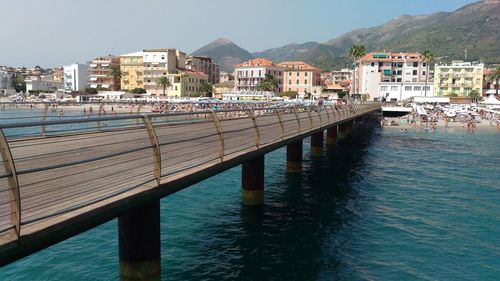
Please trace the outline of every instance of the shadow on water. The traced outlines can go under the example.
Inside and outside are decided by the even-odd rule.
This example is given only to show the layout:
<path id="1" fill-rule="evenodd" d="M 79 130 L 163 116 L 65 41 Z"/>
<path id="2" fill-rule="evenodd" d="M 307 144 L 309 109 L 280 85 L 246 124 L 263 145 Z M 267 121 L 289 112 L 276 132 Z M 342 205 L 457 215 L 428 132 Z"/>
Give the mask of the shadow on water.
<path id="1" fill-rule="evenodd" d="M 238 218 L 224 221 L 213 227 L 218 232 L 209 234 L 219 236 L 215 243 L 210 245 L 211 250 L 218 249 L 226 253 L 206 264 L 197 272 L 183 272 L 188 275 L 182 277 L 190 280 L 209 279 L 242 280 L 316 280 L 325 267 L 330 271 L 341 263 L 335 260 L 335 256 L 330 256 L 329 260 L 324 260 L 325 242 L 338 230 L 355 218 L 350 207 L 357 199 L 357 192 L 351 188 L 351 182 L 360 180 L 364 163 L 364 156 L 372 138 L 372 130 L 362 133 L 354 132 L 344 139 L 339 139 L 336 144 L 325 149 L 325 157 L 308 158 L 308 142 L 304 143 L 305 152 L 304 165 L 304 172 L 296 174 L 285 173 L 281 164 L 280 175 L 266 181 L 266 205 L 258 207 L 241 206 Z M 284 152 L 279 156 L 277 161 L 283 161 Z M 227 213 L 229 217 L 237 214 Z M 225 264 L 222 269 L 219 264 Z"/>

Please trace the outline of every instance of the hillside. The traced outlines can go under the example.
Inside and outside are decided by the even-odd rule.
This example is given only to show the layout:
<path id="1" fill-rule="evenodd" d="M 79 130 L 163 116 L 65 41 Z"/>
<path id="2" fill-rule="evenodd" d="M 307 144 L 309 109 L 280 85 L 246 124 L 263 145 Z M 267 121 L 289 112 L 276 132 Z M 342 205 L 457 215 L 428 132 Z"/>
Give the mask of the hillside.
<path id="1" fill-rule="evenodd" d="M 240 47 L 231 41 L 224 38 L 220 38 L 193 52 L 192 55 L 203 56 L 207 56 L 212 58 L 216 62 L 220 64 L 221 70 L 226 71 L 232 72 L 234 68 L 234 65 L 253 58 L 252 54 L 245 50 Z"/>
<path id="2" fill-rule="evenodd" d="M 278 62 L 290 60 L 302 60 L 325 70 L 349 66 L 352 62 L 345 56 L 348 49 L 353 43 L 360 43 L 365 45 L 368 51 L 380 51 L 387 50 L 407 52 L 422 52 L 428 49 L 434 53 L 434 57 L 447 61 L 451 60 L 464 59 L 464 50 L 467 49 L 468 60 L 480 60 L 486 63 L 500 63 L 500 0 L 484 0 L 467 5 L 453 12 L 440 12 L 428 15 L 421 15 L 415 16 L 405 15 L 399 16 L 384 24 L 375 27 L 353 30 L 325 43 L 313 42 L 308 42 L 301 44 L 291 44 L 258 52 L 251 54 L 227 39 L 219 39 L 194 52 L 193 54 L 209 56 L 221 64 L 221 69 L 231 72 L 236 64 L 254 57 L 263 57 Z"/>
<path id="3" fill-rule="evenodd" d="M 376 50 L 423 51 L 428 48 L 434 53 L 435 57 L 445 57 L 445 59 L 464 59 L 464 49 L 468 49 L 468 60 L 481 60 L 491 63 L 500 63 L 500 0 L 486 0 L 467 5 L 451 13 L 442 12 L 424 16 L 410 16 L 406 15 L 398 17 L 382 25 L 372 28 L 355 30 L 327 42 L 326 44 L 332 47 L 336 55 L 341 55 L 354 43 L 358 42 L 364 44 L 368 50 Z"/>

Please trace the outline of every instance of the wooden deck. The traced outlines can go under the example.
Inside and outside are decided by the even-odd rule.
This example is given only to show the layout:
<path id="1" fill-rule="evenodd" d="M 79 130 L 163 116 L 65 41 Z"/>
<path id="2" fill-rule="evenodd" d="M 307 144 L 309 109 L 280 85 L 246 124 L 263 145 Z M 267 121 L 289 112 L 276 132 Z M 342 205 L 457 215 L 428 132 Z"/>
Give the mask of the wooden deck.
<path id="1" fill-rule="evenodd" d="M 344 108 L 329 106 L 306 108 L 288 108 L 245 110 L 217 112 L 196 112 L 180 115 L 165 115 L 131 116 L 127 118 L 74 121 L 70 124 L 45 122 L 45 136 L 34 136 L 33 132 L 40 130 L 41 124 L 31 124 L 16 128 L 3 128 L 9 147 L 2 147 L 2 158 L 4 165 L 0 169 L 0 266 L 86 230 L 118 216 L 124 211 L 153 199 L 161 198 L 197 182 L 240 164 L 246 160 L 268 152 L 327 128 L 380 109 L 379 103 L 366 103 Z M 69 127 L 73 131 L 62 131 Z"/>

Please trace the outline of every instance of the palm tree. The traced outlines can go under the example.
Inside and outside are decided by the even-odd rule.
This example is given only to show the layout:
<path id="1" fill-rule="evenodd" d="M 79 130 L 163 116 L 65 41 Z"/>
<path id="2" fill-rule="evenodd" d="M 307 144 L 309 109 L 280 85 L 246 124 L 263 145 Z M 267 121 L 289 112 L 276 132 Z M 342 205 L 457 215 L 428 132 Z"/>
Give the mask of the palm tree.
<path id="1" fill-rule="evenodd" d="M 110 70 L 111 68 L 110 74 L 113 78 L 115 83 L 114 84 L 114 90 L 120 90 L 120 81 L 123 76 L 123 71 L 122 73 L 119 66 L 111 66 Z"/>
<path id="2" fill-rule="evenodd" d="M 496 92 L 495 90 L 495 95 L 498 96 L 499 85 L 500 75 L 500 66 L 497 66 L 496 69 L 495 69 L 488 75 L 488 79 L 493 82 L 496 82 L 496 88 L 495 86 Z"/>
<path id="3" fill-rule="evenodd" d="M 476 90 L 471 90 L 473 91 L 469 92 L 469 96 L 473 102 L 477 102 L 481 96 Z"/>
<path id="4" fill-rule="evenodd" d="M 165 96 L 166 89 L 167 87 L 171 87 L 172 85 L 168 77 L 167 76 L 163 76 L 159 79 L 158 84 L 159 85 L 163 87 L 163 96 Z"/>
<path id="5" fill-rule="evenodd" d="M 432 60 L 433 62 L 433 55 L 431 51 L 429 50 L 425 50 L 427 51 L 424 51 L 422 58 L 425 63 L 426 63 L 426 73 L 425 86 L 424 91 L 426 97 L 427 95 L 427 86 L 429 74 L 429 65 Z"/>
<path id="6" fill-rule="evenodd" d="M 353 61 L 353 95 L 357 94 L 356 93 L 356 74 L 355 76 L 356 68 L 356 64 L 358 60 L 366 54 L 366 49 L 364 45 L 360 44 L 354 44 L 349 48 L 348 53 L 348 57 L 349 57 L 354 60 Z"/>
<path id="7" fill-rule="evenodd" d="M 279 86 L 278 82 L 272 74 L 266 74 L 264 80 L 262 80 L 258 88 L 259 90 L 264 91 L 273 91 Z"/>
<path id="8" fill-rule="evenodd" d="M 212 97 L 214 92 L 212 84 L 210 82 L 204 81 L 200 86 L 198 93 L 202 94 L 205 97 Z"/>

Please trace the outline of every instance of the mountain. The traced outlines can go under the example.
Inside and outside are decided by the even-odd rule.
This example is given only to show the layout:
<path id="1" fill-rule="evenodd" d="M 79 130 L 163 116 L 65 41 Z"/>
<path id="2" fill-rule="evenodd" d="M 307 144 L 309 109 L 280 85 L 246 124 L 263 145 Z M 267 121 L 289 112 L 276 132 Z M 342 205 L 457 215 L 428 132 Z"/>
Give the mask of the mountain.
<path id="1" fill-rule="evenodd" d="M 207 56 L 212 58 L 216 62 L 220 64 L 221 70 L 232 72 L 234 69 L 234 65 L 250 59 L 255 58 L 249 52 L 243 49 L 228 39 L 224 38 L 220 38 L 212 42 L 193 52 L 192 55 L 199 56 Z"/>
<path id="2" fill-rule="evenodd" d="M 356 42 L 365 45 L 367 51 L 381 51 L 386 50 L 406 52 L 422 52 L 428 49 L 432 51 L 435 58 L 444 61 L 464 59 L 464 50 L 467 49 L 467 60 L 480 60 L 486 63 L 500 63 L 500 0 L 483 0 L 462 7 L 453 12 L 440 12 L 428 15 L 420 15 L 416 16 L 404 15 L 399 16 L 384 24 L 373 27 L 354 30 L 344 34 L 339 37 L 323 43 L 317 42 L 308 42 L 301 44 L 292 43 L 281 47 L 269 49 L 251 54 L 227 39 L 219 39 L 192 53 L 196 55 L 205 55 L 211 57 L 221 64 L 221 70 L 232 71 L 236 63 L 256 57 L 263 57 L 278 62 L 290 60 L 301 60 L 314 65 L 324 70 L 348 66 L 353 63 L 346 57 L 347 49 Z"/>
<path id="3" fill-rule="evenodd" d="M 362 43 L 370 50 L 418 51 L 422 52 L 427 49 L 431 50 L 435 57 L 442 57 L 446 60 L 459 59 L 464 59 L 464 50 L 467 48 L 468 60 L 480 60 L 491 63 L 500 63 L 500 0 L 484 0 L 467 5 L 453 12 L 441 12 L 429 15 L 419 16 L 413 16 L 405 15 L 397 17 L 382 25 L 370 28 L 354 30 L 339 37 L 326 42 L 335 54 L 340 55 L 348 49 L 354 43 Z"/>

